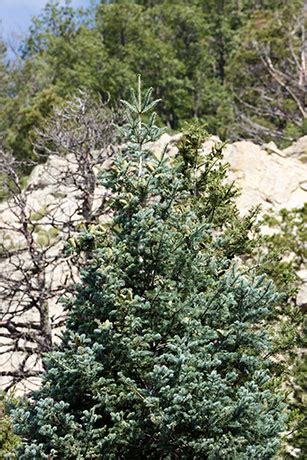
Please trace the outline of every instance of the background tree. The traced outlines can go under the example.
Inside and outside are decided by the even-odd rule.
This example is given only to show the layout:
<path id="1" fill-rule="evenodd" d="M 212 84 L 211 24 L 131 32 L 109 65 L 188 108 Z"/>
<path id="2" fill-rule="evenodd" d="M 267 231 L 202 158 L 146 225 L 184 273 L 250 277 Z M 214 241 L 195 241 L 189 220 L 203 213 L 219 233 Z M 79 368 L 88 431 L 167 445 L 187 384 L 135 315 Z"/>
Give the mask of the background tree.
<path id="1" fill-rule="evenodd" d="M 53 108 L 63 102 L 68 95 L 76 94 L 78 88 L 85 87 L 84 81 L 89 81 L 89 74 L 94 72 L 93 52 L 96 58 L 101 58 L 101 46 L 95 46 L 95 42 L 87 48 L 84 54 L 84 43 L 93 42 L 79 37 L 79 34 L 91 35 L 90 30 L 81 28 L 82 19 L 87 22 L 87 15 L 78 10 L 73 10 L 69 5 L 61 6 L 57 3 L 48 2 L 40 17 L 34 18 L 29 37 L 23 45 L 19 61 L 13 66 L 10 76 L 11 82 L 8 90 L 5 94 L 6 98 L 0 123 L 0 128 L 4 132 L 7 145 L 12 151 L 15 158 L 22 160 L 29 158 L 36 160 L 32 147 L 32 139 L 35 130 L 40 128 L 51 113 Z M 83 66 L 79 66 L 81 54 L 84 55 Z M 84 72 L 91 67 L 91 72 Z"/>
<path id="2" fill-rule="evenodd" d="M 127 95 L 127 89 L 134 73 L 143 73 L 145 85 L 154 85 L 156 97 L 163 99 L 160 113 L 161 121 L 171 129 L 179 130 L 184 122 L 195 117 L 206 121 L 209 131 L 225 139 L 252 138 L 258 141 L 272 137 L 281 142 L 289 142 L 305 133 L 304 78 L 305 70 L 303 0 L 290 2 L 283 0 L 266 1 L 232 0 L 160 1 L 126 1 L 99 2 L 86 10 L 75 10 L 68 5 L 64 6 L 57 3 L 48 3 L 40 16 L 34 20 L 28 36 L 23 45 L 18 63 L 10 71 L 10 85 L 5 89 L 0 121 L 0 128 L 16 158 L 33 157 L 31 142 L 34 127 L 41 126 L 55 105 L 72 96 L 80 89 L 94 92 L 114 104 Z"/>

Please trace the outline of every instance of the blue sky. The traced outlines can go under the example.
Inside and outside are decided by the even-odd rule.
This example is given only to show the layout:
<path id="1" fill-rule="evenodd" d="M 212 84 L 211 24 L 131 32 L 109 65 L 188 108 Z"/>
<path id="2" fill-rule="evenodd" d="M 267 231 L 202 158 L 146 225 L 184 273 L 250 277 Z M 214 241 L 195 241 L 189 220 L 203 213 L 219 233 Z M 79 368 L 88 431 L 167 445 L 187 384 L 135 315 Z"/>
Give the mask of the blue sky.
<path id="1" fill-rule="evenodd" d="M 13 44 L 19 41 L 21 37 L 26 34 L 31 22 L 31 18 L 35 15 L 38 15 L 48 1 L 46 0 L 0 0 L 0 19 L 1 23 L 0 28 L 0 35 L 6 40 L 7 40 Z M 71 4 L 76 7 L 85 6 L 89 5 L 89 0 L 72 0 Z M 64 0 L 60 2 L 65 4 Z"/>

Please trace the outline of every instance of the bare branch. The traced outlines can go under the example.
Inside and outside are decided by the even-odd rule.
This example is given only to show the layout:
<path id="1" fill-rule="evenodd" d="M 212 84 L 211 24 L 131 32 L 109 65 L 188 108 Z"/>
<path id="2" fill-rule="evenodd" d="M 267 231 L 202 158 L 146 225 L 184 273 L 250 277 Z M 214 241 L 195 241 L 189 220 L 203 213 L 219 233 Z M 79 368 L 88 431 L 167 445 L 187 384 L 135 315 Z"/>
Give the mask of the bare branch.
<path id="1" fill-rule="evenodd" d="M 0 155 L 0 173 L 7 191 L 8 199 L 0 205 L 0 285 L 1 309 L 0 313 L 1 361 L 0 384 L 6 388 L 26 382 L 29 377 L 38 377 L 42 371 L 42 355 L 51 350 L 61 328 L 65 327 L 65 313 L 59 300 L 62 296 L 71 294 L 78 279 L 78 270 L 87 258 L 68 253 L 65 249 L 68 241 L 80 232 L 80 224 L 86 229 L 101 218 L 106 211 L 107 195 L 97 180 L 97 169 L 110 165 L 114 150 L 114 119 L 110 110 L 94 102 L 85 94 L 81 94 L 60 109 L 56 109 L 53 116 L 43 130 L 36 133 L 34 147 L 40 158 L 48 158 L 45 164 L 37 164 L 30 176 L 28 184 L 24 189 L 19 175 L 22 169 L 34 165 L 19 162 L 2 151 Z"/>

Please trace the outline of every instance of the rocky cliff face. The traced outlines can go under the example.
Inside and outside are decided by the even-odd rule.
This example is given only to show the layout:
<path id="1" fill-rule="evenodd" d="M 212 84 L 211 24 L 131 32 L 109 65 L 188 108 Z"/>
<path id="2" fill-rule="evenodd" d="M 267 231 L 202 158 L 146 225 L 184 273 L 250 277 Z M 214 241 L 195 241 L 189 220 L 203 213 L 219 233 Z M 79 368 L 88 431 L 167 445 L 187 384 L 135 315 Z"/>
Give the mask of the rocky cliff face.
<path id="1" fill-rule="evenodd" d="M 39 381 L 38 375 L 41 369 L 40 354 L 49 349 L 42 334 L 37 332 L 44 326 L 44 321 L 48 319 L 47 331 L 53 341 L 64 322 L 63 309 L 58 301 L 68 285 L 77 281 L 78 275 L 73 259 L 65 253 L 63 242 L 72 237 L 84 219 L 84 202 L 97 222 L 107 218 L 103 213 L 103 198 L 105 191 L 96 181 L 91 183 L 91 197 L 87 192 L 86 180 L 80 178 L 80 164 L 72 157 L 51 156 L 44 165 L 39 165 L 32 171 L 27 185 L 18 200 L 0 203 L 0 243 L 3 247 L 0 262 L 0 294 L 2 301 L 0 324 L 0 368 L 2 372 L 0 379 L 0 386 L 4 387 L 10 384 L 19 371 L 24 378 L 19 379 L 18 388 L 23 389 L 21 383 L 27 382 L 27 387 L 31 387 Z M 224 149 L 224 161 L 230 164 L 229 181 L 234 181 L 241 193 L 237 200 L 238 207 L 243 214 L 252 207 L 260 204 L 264 211 L 271 209 L 278 211 L 283 208 L 289 209 L 302 207 L 307 200 L 307 135 L 285 150 L 279 150 L 274 143 L 263 145 L 257 145 L 247 141 L 241 141 L 226 145 Z M 152 146 L 157 157 L 168 144 L 169 156 L 176 153 L 176 142 L 181 135 L 170 136 L 165 134 Z M 218 138 L 212 137 L 203 146 L 205 152 L 216 143 L 220 142 Z M 108 167 L 110 160 L 105 160 L 94 166 L 91 172 L 95 175 L 100 167 Z M 306 302 L 307 293 L 305 288 L 300 294 L 301 303 Z M 301 276 L 307 279 L 307 272 L 303 270 Z M 24 217 L 20 218 L 20 209 L 23 209 Z M 22 270 L 16 270 L 16 266 L 21 266 Z M 22 228 L 28 228 L 28 233 Z"/>

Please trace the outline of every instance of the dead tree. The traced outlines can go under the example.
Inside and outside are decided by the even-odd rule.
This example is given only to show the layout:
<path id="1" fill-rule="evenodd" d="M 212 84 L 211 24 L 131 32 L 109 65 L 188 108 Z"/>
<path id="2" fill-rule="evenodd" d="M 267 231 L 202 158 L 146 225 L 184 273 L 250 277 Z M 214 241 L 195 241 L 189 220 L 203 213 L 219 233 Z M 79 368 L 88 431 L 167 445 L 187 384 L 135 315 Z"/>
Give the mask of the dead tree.
<path id="1" fill-rule="evenodd" d="M 265 137 L 279 140 L 294 141 L 295 137 L 289 132 L 284 131 L 285 126 L 290 123 L 299 130 L 306 119 L 307 111 L 306 103 L 307 77 L 306 59 L 307 59 L 305 28 L 306 17 L 302 16 L 289 23 L 289 27 L 285 34 L 285 52 L 282 58 L 277 59 L 269 43 L 264 43 L 259 40 L 254 40 L 248 43 L 248 47 L 255 52 L 256 61 L 251 63 L 253 67 L 249 69 L 250 73 L 259 74 L 259 83 L 252 88 L 243 86 L 236 88 L 235 101 L 235 108 L 241 127 L 245 134 L 259 142 Z M 274 129 L 271 122 L 269 127 L 262 123 L 261 120 L 278 120 L 278 123 Z M 253 95 L 253 100 L 249 99 L 251 90 Z M 253 103 L 256 97 L 257 103 Z"/>
<path id="2" fill-rule="evenodd" d="M 30 166 L 15 160 L 7 154 L 1 153 L 1 174 L 8 198 L 0 204 L 0 296 L 1 300 L 0 319 L 0 384 L 2 388 L 25 385 L 29 387 L 37 383 L 43 370 L 42 355 L 52 349 L 53 344 L 65 323 L 65 312 L 60 302 L 61 297 L 69 294 L 78 280 L 78 269 L 85 259 L 66 250 L 67 243 L 83 228 L 87 231 L 106 214 L 104 189 L 97 182 L 97 171 L 110 164 L 114 149 L 114 117 L 110 110 L 92 101 L 87 95 L 81 95 L 66 104 L 63 108 L 56 110 L 44 130 L 37 133 L 33 148 L 39 159 L 45 157 L 47 162 L 36 165 L 31 174 L 25 187 L 18 171 Z"/>

